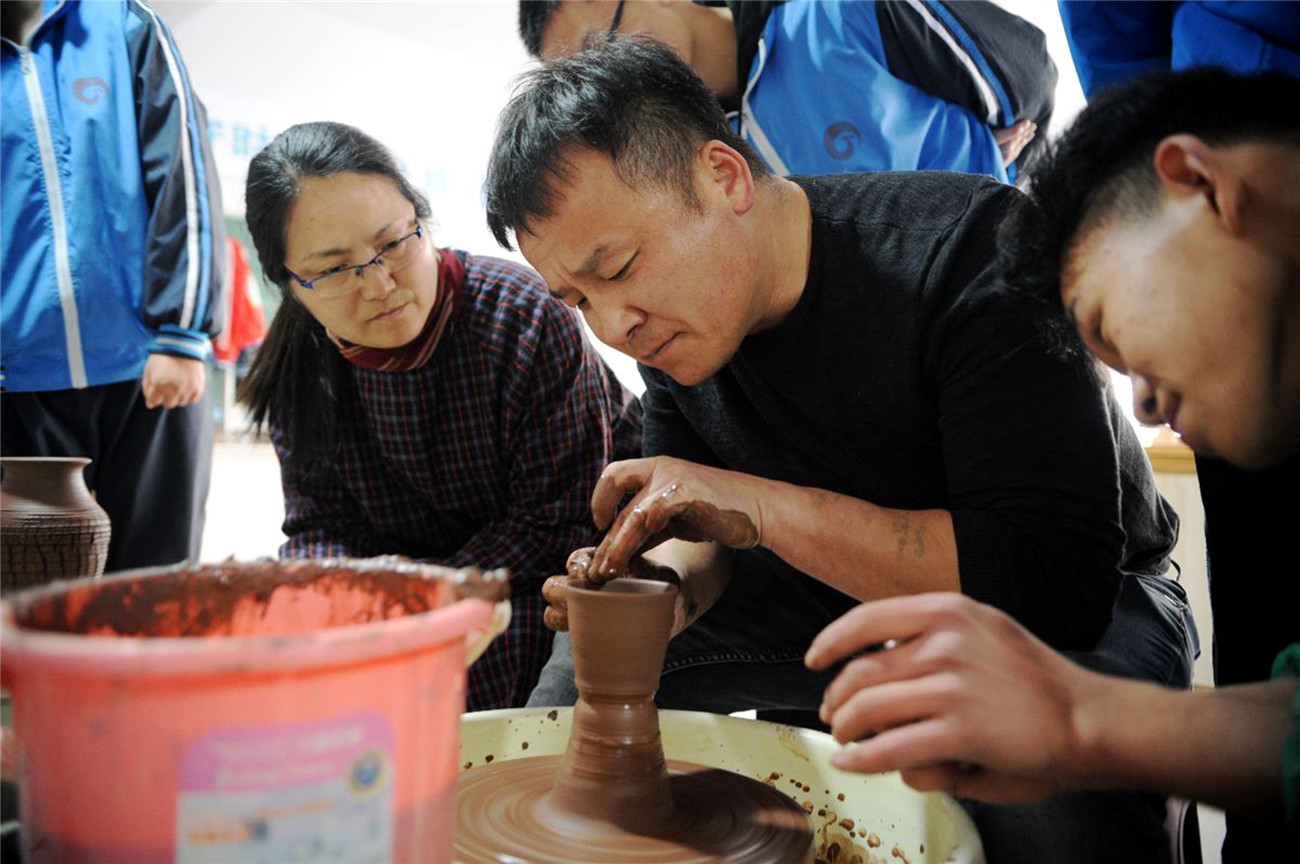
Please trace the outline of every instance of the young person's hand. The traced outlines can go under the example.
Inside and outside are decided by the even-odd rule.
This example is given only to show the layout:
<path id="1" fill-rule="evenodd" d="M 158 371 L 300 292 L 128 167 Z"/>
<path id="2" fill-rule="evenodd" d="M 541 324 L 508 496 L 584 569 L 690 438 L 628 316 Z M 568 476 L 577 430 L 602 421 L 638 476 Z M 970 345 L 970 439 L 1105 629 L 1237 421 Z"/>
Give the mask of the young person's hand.
<path id="1" fill-rule="evenodd" d="M 1066 789 L 1071 781 L 1066 772 L 1077 737 L 1077 707 L 1102 680 L 1046 646 L 1005 613 L 956 593 L 932 593 L 864 603 L 828 626 L 813 642 L 805 657 L 809 668 L 822 669 L 852 657 L 826 691 L 820 715 L 840 743 L 853 742 L 831 759 L 841 769 L 864 773 L 899 770 L 905 782 L 919 790 L 943 790 L 956 795 L 1003 803 L 1041 800 Z"/>
<path id="2" fill-rule="evenodd" d="M 634 556 L 624 571 L 605 578 L 588 578 L 589 566 L 596 547 L 583 547 L 571 553 L 566 564 L 566 574 L 551 577 L 543 583 L 542 594 L 548 605 L 544 613 L 544 623 L 548 628 L 558 631 L 569 630 L 566 588 L 571 585 L 586 588 L 595 588 L 610 578 L 625 577 L 661 581 L 680 586 L 681 582 L 679 575 L 672 568 L 655 563 L 640 556 Z M 681 629 L 681 620 L 685 613 L 679 596 L 678 608 L 675 612 L 674 633 Z"/>
<path id="3" fill-rule="evenodd" d="M 173 408 L 186 406 L 196 402 L 203 396 L 205 384 L 204 362 L 195 359 L 153 352 L 147 360 L 141 382 L 142 390 L 146 406 L 151 409 L 158 407 Z"/>
<path id="4" fill-rule="evenodd" d="M 992 130 L 1003 160 L 1004 167 L 1010 166 L 1019 156 L 1025 147 L 1035 139 L 1037 127 L 1033 121 L 1026 119 L 1018 122 L 1010 127 Z"/>
<path id="5" fill-rule="evenodd" d="M 610 578 L 621 574 L 638 555 L 672 538 L 694 542 L 715 541 L 728 548 L 744 549 L 759 545 L 762 529 L 759 486 L 762 481 L 742 473 L 707 467 L 678 459 L 663 456 L 614 462 L 605 469 L 592 495 L 592 511 L 597 527 L 609 529 L 605 538 L 595 550 L 589 562 L 589 578 Z M 630 493 L 632 500 L 619 511 L 619 503 Z"/>

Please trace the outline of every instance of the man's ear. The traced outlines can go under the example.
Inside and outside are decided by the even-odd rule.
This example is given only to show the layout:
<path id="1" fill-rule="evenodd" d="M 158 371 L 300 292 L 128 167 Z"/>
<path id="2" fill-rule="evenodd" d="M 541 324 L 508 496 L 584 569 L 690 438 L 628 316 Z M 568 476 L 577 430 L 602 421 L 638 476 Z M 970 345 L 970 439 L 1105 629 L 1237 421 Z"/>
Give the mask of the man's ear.
<path id="1" fill-rule="evenodd" d="M 705 187 L 726 200 L 730 209 L 737 215 L 743 215 L 753 208 L 755 199 L 754 180 L 747 161 L 737 150 L 716 138 L 703 144 L 697 154 L 697 165 L 702 174 Z"/>
<path id="2" fill-rule="evenodd" d="M 1221 153 L 1194 135 L 1178 134 L 1167 137 L 1157 145 L 1153 159 L 1153 167 L 1167 194 L 1177 199 L 1199 197 L 1204 199 L 1227 231 L 1236 234 L 1242 227 L 1245 202 L 1245 187 L 1243 180 Z"/>

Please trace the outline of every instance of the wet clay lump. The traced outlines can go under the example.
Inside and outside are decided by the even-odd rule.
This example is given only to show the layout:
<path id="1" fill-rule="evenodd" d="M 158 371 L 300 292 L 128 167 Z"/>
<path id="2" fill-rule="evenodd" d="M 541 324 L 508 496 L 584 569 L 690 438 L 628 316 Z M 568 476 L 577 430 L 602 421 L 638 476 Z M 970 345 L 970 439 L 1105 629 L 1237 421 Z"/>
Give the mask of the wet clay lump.
<path id="1" fill-rule="evenodd" d="M 570 588 L 568 603 L 579 699 L 574 709 L 570 740 L 564 756 L 509 760 L 466 771 L 459 780 L 454 858 L 466 864 L 520 860 L 535 862 L 791 862 L 808 855 L 813 834 L 807 814 L 785 795 L 767 785 L 730 772 L 664 759 L 654 696 L 666 649 L 677 589 L 664 583 L 620 578 L 597 590 Z"/>

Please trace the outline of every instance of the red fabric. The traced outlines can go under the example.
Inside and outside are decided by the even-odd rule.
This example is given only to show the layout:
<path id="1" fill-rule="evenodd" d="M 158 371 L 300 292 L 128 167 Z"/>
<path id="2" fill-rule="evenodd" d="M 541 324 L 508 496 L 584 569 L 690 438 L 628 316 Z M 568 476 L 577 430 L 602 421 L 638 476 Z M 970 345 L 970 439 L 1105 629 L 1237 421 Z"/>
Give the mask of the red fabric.
<path id="1" fill-rule="evenodd" d="M 262 343 L 266 333 L 265 315 L 258 284 L 252 273 L 250 264 L 242 244 L 231 236 L 228 240 L 228 260 L 227 277 L 230 281 L 224 294 L 226 306 L 222 331 L 213 341 L 214 356 L 219 364 L 233 365 L 244 348 Z"/>

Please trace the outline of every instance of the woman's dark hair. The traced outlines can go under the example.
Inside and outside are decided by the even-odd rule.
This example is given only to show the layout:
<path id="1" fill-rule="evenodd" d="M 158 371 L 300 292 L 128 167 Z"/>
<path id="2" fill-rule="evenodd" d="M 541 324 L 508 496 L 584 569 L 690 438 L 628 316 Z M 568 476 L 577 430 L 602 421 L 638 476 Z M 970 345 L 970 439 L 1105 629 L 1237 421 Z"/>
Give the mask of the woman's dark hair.
<path id="1" fill-rule="evenodd" d="M 555 183 L 568 182 L 570 150 L 589 150 L 609 156 L 620 179 L 632 187 L 644 184 L 677 189 L 688 206 L 699 206 L 694 186 L 694 158 L 701 143 L 718 139 L 742 154 L 755 178 L 760 181 L 770 173 L 751 148 L 734 134 L 712 90 L 667 45 L 648 37 L 593 34 L 584 43 L 584 50 L 569 57 L 552 60 L 520 77 L 514 95 L 500 116 L 485 181 L 487 220 L 494 237 L 504 248 L 511 248 L 510 235 L 529 230 L 529 225 L 550 215 L 556 195 Z"/>
<path id="2" fill-rule="evenodd" d="M 1300 143 L 1300 80 L 1277 72 L 1241 77 L 1219 68 L 1207 67 L 1179 72 L 1156 72 L 1100 92 L 1059 139 L 1047 147 L 1025 187 L 1030 199 L 1001 224 L 999 232 L 1000 268 L 1008 288 L 1035 304 L 1041 326 L 1060 354 L 1081 356 L 1087 353 L 1062 305 L 1062 276 L 1076 242 L 1099 225 L 1151 216 L 1160 201 L 1161 184 L 1152 164 L 1159 142 L 1174 134 L 1193 134 L 1208 144 L 1221 146 L 1254 140 Z"/>
<path id="3" fill-rule="evenodd" d="M 351 385 L 345 361 L 327 338 L 324 329 L 294 296 L 289 286 L 290 275 L 285 266 L 286 230 L 303 179 L 327 177 L 346 172 L 377 176 L 390 181 L 414 207 L 417 218 L 426 221 L 431 213 L 427 199 L 407 180 L 393 154 L 384 145 L 354 127 L 330 121 L 295 125 L 276 136 L 250 163 L 246 185 L 246 219 L 265 277 L 280 288 L 282 301 L 238 395 L 248 408 L 254 430 L 269 422 L 280 430 L 292 458 L 301 464 L 332 459 L 337 442 L 337 406 L 341 388 Z"/>

